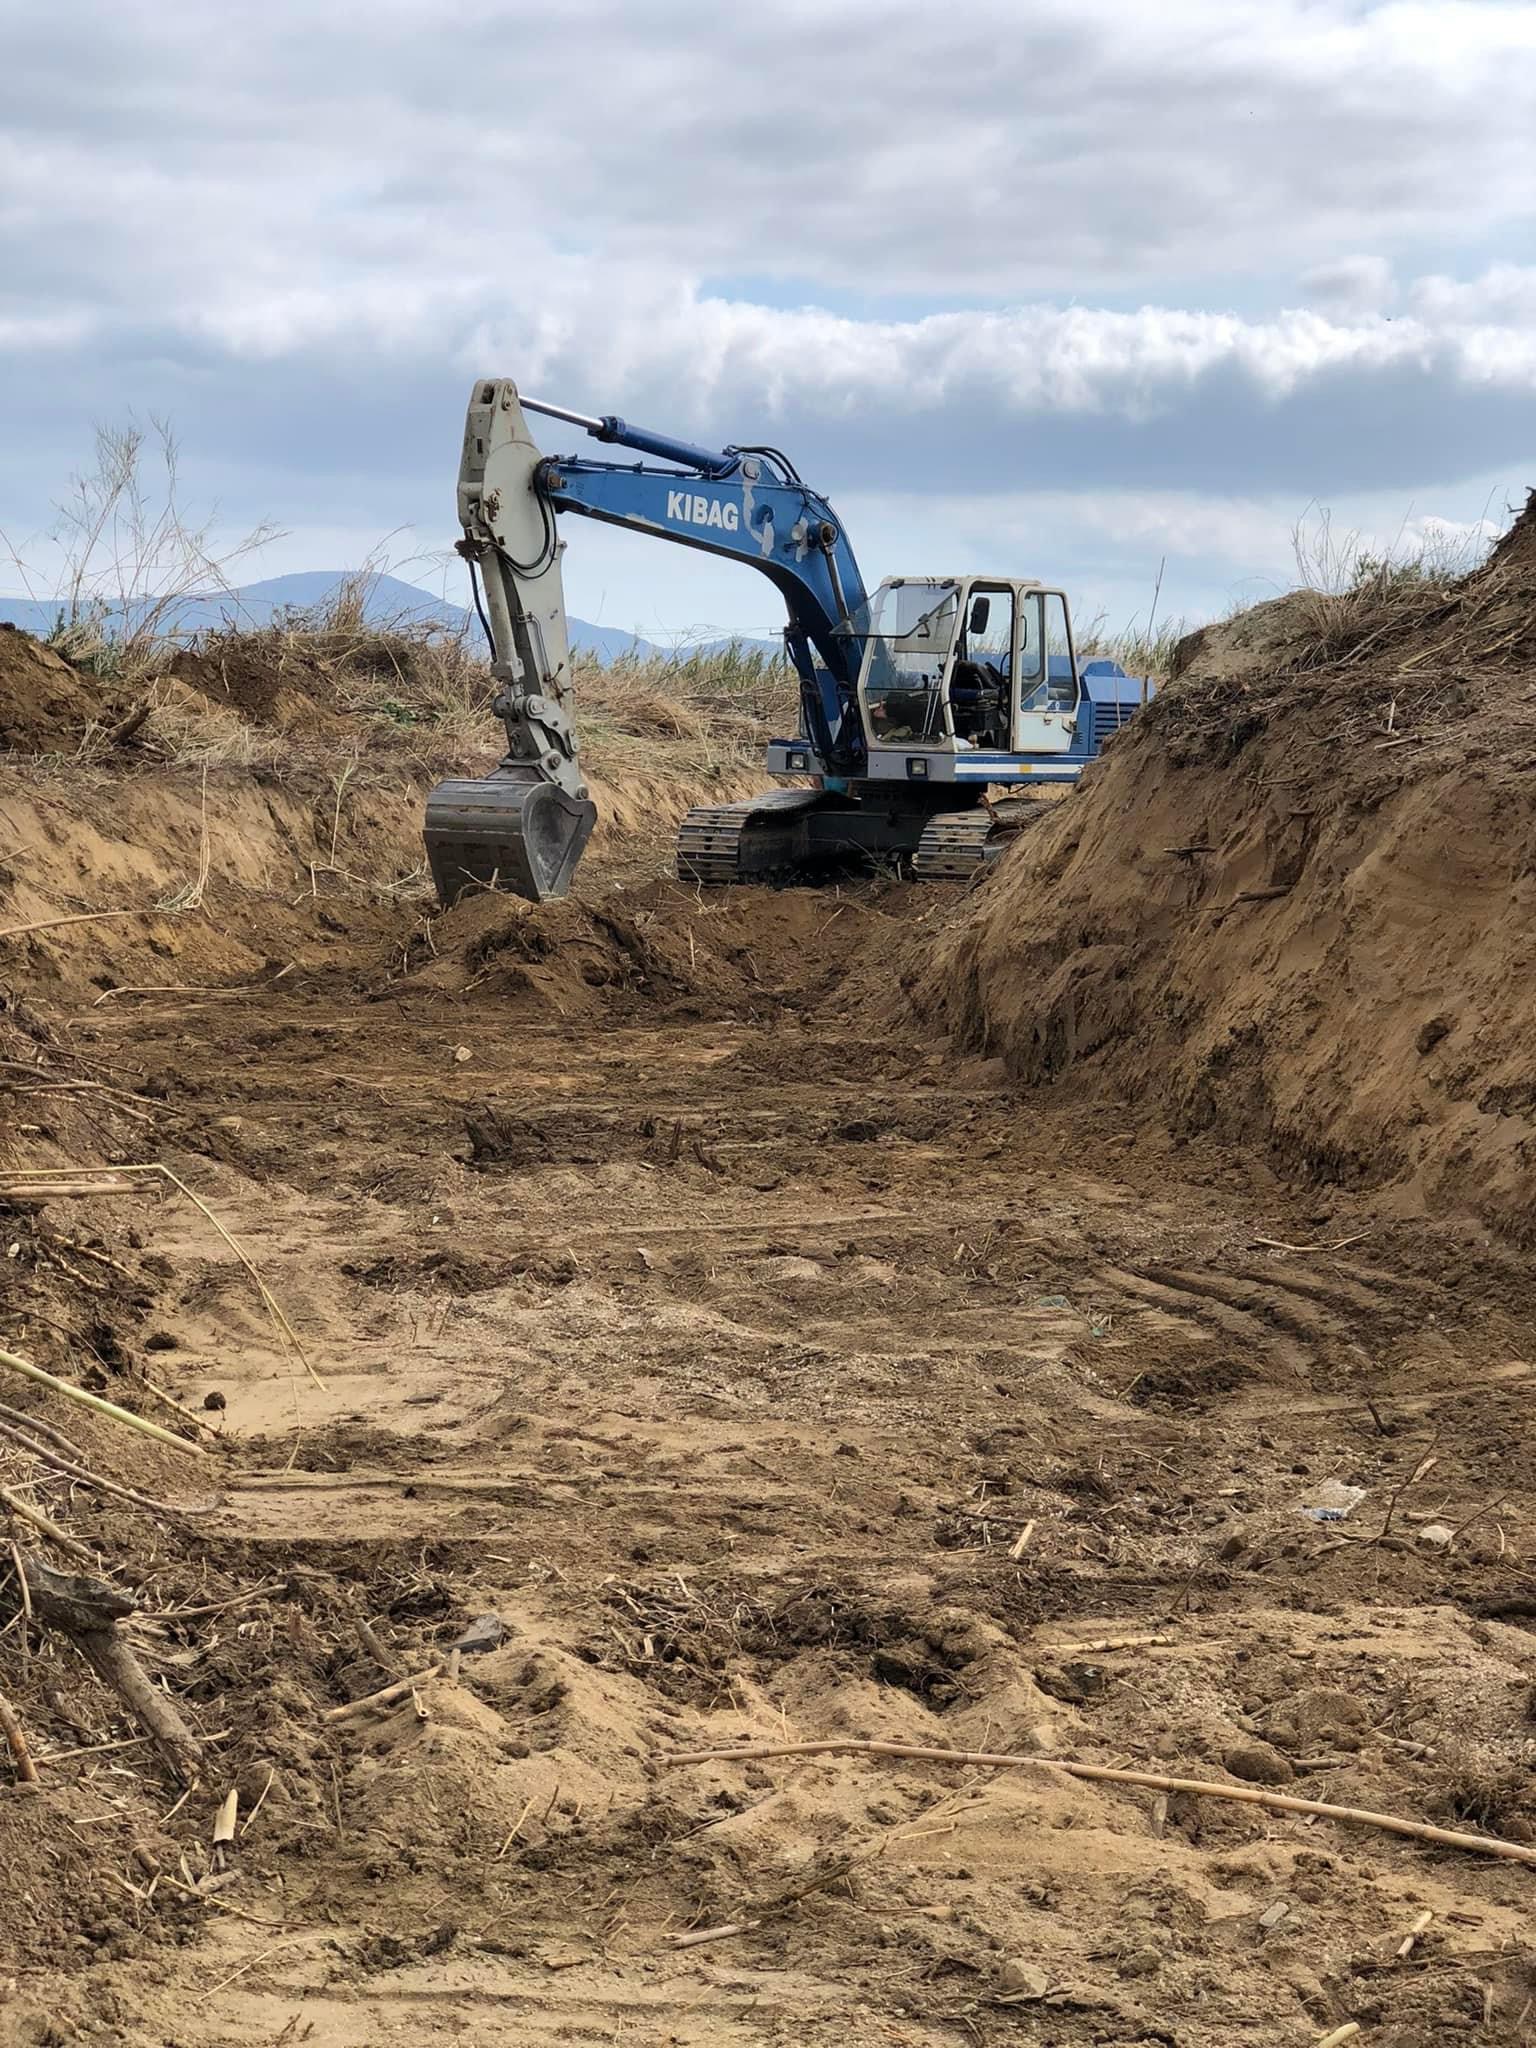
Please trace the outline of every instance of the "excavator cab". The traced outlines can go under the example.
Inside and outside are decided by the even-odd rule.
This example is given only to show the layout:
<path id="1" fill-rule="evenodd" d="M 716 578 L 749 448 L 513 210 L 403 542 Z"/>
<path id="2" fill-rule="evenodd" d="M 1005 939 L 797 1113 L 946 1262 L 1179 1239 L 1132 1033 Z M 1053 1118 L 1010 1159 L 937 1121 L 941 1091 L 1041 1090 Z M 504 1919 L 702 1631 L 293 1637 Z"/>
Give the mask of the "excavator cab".
<path id="1" fill-rule="evenodd" d="M 973 751 L 997 757 L 1065 754 L 1078 738 L 1082 692 L 1065 595 L 1033 583 L 974 578 L 899 579 L 883 583 L 846 629 L 863 644 L 858 694 L 871 750 L 921 748 L 957 754 Z"/>

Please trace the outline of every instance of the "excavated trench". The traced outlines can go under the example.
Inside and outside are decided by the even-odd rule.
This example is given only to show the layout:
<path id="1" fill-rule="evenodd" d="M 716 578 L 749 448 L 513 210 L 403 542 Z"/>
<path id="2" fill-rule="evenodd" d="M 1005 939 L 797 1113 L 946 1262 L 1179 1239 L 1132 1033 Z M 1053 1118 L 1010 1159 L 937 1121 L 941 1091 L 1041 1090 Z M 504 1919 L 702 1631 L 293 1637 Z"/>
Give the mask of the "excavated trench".
<path id="1" fill-rule="evenodd" d="M 29 967 L 61 1043 L 157 1107 L 162 1140 L 263 1272 L 325 1385 L 296 1374 L 238 1263 L 196 1212 L 162 1203 L 124 1219 L 156 1260 L 149 1301 L 123 1319 L 123 1342 L 190 1405 L 216 1393 L 232 1455 L 223 1506 L 196 1531 L 246 1618 L 190 1628 L 188 1665 L 164 1673 L 204 1733 L 244 1725 L 246 1783 L 281 1782 L 238 1837 L 231 1883 L 184 1950 L 141 1885 L 62 1979 L 22 1968 L 14 2038 L 226 2043 L 495 2040 L 1289 2042 L 1365 2014 L 1378 2041 L 1428 2044 L 1467 2024 L 1511 2042 L 1535 1983 L 1525 1956 L 1529 1870 L 1235 1805 L 1013 1774 L 844 1758 L 672 1767 L 670 1751 L 754 1739 L 861 1737 L 1076 1755 L 1529 1835 L 1531 1633 L 1517 1549 L 1536 1481 L 1518 1429 L 1529 1399 L 1529 1293 L 1520 1269 L 1475 1239 L 1439 1243 L 1347 1196 L 1287 1191 L 1260 1161 L 1126 1121 L 1118 1107 L 1016 1086 L 925 1024 L 901 994 L 903 965 L 955 911 L 947 892 L 886 886 L 702 897 L 656 881 L 537 910 L 484 899 L 443 918 L 351 889 L 259 893 L 226 881 L 175 932 L 177 993 L 154 993 L 132 935 L 39 939 Z M 327 1600 L 358 1598 L 393 1669 L 412 1670 L 489 1615 L 456 1671 L 338 1724 L 324 1717 L 386 1675 L 326 1635 Z M 156 1790 L 83 1759 L 72 1793 L 103 1813 Z M 1419 1541 L 1423 1519 L 1481 1516 L 1448 1553 Z M 166 1826 L 206 1838 L 217 1781 Z M 1392 1951 L 1424 1909 L 1437 1916 L 1408 1969 Z M 1362 1505 L 1337 1526 L 1305 1512 L 1358 1486 Z M 257 974 L 211 971 L 236 941 L 265 959 Z"/>
<path id="2" fill-rule="evenodd" d="M 493 2042 L 788 2043 L 1295 2044 L 1356 2021 L 1369 2048 L 1521 2041 L 1535 1988 L 1528 1865 L 1189 1793 L 855 1755 L 677 1766 L 672 1753 L 747 1742 L 863 1738 L 1070 1758 L 1343 1804 L 1533 1842 L 1532 1284 L 1505 1238 L 1289 1163 L 1232 1126 L 1107 1082 L 1093 1052 L 1031 1073 L 997 908 L 1017 891 L 1023 853 L 973 895 L 889 883 L 699 895 L 655 877 L 661 854 L 611 834 L 564 905 L 479 900 L 438 915 L 413 874 L 416 792 L 403 777 L 336 789 L 223 769 L 80 780 L 31 769 L 5 782 L 7 922 L 148 901 L 161 909 L 5 941 L 0 1164 L 164 1160 L 234 1235 L 302 1343 L 311 1378 L 204 1210 L 154 1191 L 6 1210 L 5 1337 L 141 1408 L 146 1371 L 221 1437 L 199 1473 L 91 1422 L 85 1451 L 175 1500 L 218 1489 L 214 1513 L 155 1521 L 67 1489 L 42 1494 L 141 1603 L 127 1633 L 206 1746 L 206 1779 L 186 1799 L 51 1640 L 0 1636 L 1 1682 L 45 1759 L 42 1790 L 4 1805 L 0 1861 L 11 1900 L 0 2038 L 203 2044 Z M 954 1003 L 985 983 L 997 1050 Z M 228 1787 L 241 1796 L 235 1842 L 209 1846 Z M 952 961 L 948 1015 L 912 1006 Z"/>

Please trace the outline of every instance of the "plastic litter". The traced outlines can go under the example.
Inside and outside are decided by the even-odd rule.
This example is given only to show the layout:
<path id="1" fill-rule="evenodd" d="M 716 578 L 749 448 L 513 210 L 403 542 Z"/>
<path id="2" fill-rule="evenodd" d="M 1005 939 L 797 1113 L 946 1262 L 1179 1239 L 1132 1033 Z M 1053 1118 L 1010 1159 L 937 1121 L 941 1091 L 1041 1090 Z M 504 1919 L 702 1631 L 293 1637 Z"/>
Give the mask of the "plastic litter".
<path id="1" fill-rule="evenodd" d="M 1333 1523 L 1345 1520 L 1366 1495 L 1366 1489 L 1334 1480 L 1329 1480 L 1310 1490 L 1305 1500 L 1298 1504 L 1298 1511 L 1313 1521 L 1321 1523 Z"/>

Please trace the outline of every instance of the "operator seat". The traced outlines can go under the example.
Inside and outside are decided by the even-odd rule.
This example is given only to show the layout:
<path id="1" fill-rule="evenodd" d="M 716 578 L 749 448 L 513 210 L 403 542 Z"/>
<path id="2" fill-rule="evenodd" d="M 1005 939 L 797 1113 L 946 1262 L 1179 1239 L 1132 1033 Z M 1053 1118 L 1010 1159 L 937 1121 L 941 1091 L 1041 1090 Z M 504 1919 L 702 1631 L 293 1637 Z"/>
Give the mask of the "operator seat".
<path id="1" fill-rule="evenodd" d="M 956 660 L 951 675 L 950 698 L 954 727 L 957 736 L 978 744 L 1003 745 L 1000 735 L 1006 700 L 1006 683 L 989 664 L 962 657 Z"/>

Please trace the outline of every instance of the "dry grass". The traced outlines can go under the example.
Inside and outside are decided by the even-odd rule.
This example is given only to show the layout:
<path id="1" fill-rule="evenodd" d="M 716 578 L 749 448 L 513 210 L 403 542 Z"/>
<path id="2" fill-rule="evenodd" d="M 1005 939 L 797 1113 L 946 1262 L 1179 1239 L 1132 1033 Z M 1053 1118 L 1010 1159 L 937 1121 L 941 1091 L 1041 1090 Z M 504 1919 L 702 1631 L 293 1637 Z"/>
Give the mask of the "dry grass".
<path id="1" fill-rule="evenodd" d="M 198 520 L 187 514 L 180 495 L 179 447 L 168 422 L 152 416 L 148 430 L 136 424 L 95 429 L 95 467 L 72 477 L 49 537 L 63 564 L 50 593 L 58 614 L 49 642 L 79 669 L 110 679 L 141 677 L 156 668 L 188 605 L 232 593 L 231 569 L 278 537 L 280 530 L 265 522 L 230 544 L 216 544 L 214 515 Z M 0 534 L 0 545 L 30 598 L 39 599 L 38 581 L 16 548 Z M 146 459 L 153 449 L 158 466 Z"/>
<path id="2" fill-rule="evenodd" d="M 215 704 L 175 678 L 159 678 L 146 685 L 150 710 L 143 730 L 149 750 L 176 766 L 201 769 L 218 768 L 254 769 L 277 766 L 284 754 L 283 742 L 278 734 L 263 732 L 245 722 L 229 707 Z M 83 762 L 99 762 L 115 752 L 108 725 L 89 727 L 77 758 Z"/>
<path id="3" fill-rule="evenodd" d="M 576 682 L 576 715 L 581 742 L 597 772 L 641 764 L 646 750 L 663 743 L 671 759 L 710 773 L 753 765 L 767 737 L 795 731 L 798 720 L 798 691 L 793 672 L 784 660 L 734 646 L 716 653 L 666 657 L 624 656 L 605 667 L 590 661 L 579 665 Z"/>
<path id="4" fill-rule="evenodd" d="M 1483 563 L 1491 541 L 1484 521 L 1472 528 L 1443 528 L 1414 532 L 1405 527 L 1395 542 L 1383 549 L 1355 532 L 1336 528 L 1329 512 L 1323 509 L 1294 527 L 1292 539 L 1300 586 L 1294 594 L 1304 635 L 1310 643 L 1309 665 L 1325 666 L 1429 616 L 1449 602 L 1455 589 Z"/>
<path id="5" fill-rule="evenodd" d="M 1172 672 L 1173 653 L 1179 641 L 1193 629 L 1187 618 L 1173 617 L 1153 623 L 1149 629 L 1132 622 L 1120 629 L 1109 628 L 1106 613 L 1102 611 L 1076 627 L 1075 639 L 1079 659 L 1108 658 L 1117 661 L 1129 676 L 1147 676 L 1156 681 L 1166 681 Z"/>
<path id="6" fill-rule="evenodd" d="M 191 649 L 165 643 L 151 668 L 133 675 L 121 672 L 73 747 L 33 764 L 40 768 L 128 767 L 135 762 L 192 769 L 353 771 L 365 765 L 426 776 L 486 769 L 503 748 L 502 730 L 491 709 L 496 684 L 475 640 L 419 618 L 369 619 L 362 577 L 343 584 L 326 605 L 253 630 L 227 629 L 201 635 Z M 767 736 L 796 726 L 797 692 L 788 665 L 750 652 L 729 649 L 715 656 L 622 658 L 608 666 L 578 656 L 573 686 L 583 758 L 598 777 L 634 776 L 660 750 L 669 769 L 728 776 L 755 764 Z"/>

